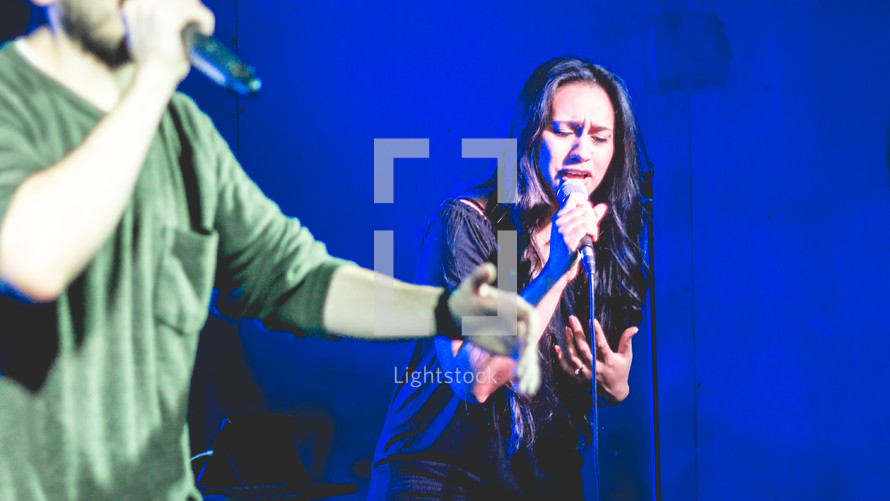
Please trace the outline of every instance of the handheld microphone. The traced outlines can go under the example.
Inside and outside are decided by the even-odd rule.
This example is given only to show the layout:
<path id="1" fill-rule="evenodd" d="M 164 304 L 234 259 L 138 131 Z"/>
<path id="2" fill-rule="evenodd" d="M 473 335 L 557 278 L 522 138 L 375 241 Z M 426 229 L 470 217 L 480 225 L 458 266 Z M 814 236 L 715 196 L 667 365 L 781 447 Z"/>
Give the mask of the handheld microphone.
<path id="1" fill-rule="evenodd" d="M 564 207 L 572 194 L 579 194 L 588 200 L 589 194 L 582 182 L 570 179 L 561 184 L 556 194 L 560 207 Z M 592 239 L 589 235 L 585 235 L 581 240 L 579 250 L 582 255 L 582 263 L 586 272 L 589 277 L 593 275 L 595 268 L 595 259 Z"/>
<path id="2" fill-rule="evenodd" d="M 183 30 L 182 34 L 184 46 L 186 50 L 190 61 L 193 66 L 219 85 L 233 90 L 241 95 L 250 95 L 258 91 L 262 85 L 261 81 L 256 75 L 253 67 L 245 63 L 222 43 L 216 39 L 200 32 L 197 23 L 190 23 Z"/>

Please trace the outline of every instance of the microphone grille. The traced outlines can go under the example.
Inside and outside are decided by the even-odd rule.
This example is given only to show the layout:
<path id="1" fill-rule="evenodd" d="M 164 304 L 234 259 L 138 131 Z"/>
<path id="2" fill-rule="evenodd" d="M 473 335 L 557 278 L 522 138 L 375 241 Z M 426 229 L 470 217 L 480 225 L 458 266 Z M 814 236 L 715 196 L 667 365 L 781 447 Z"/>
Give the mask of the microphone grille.
<path id="1" fill-rule="evenodd" d="M 568 199 L 573 194 L 579 194 L 586 199 L 590 196 L 584 185 L 581 181 L 573 180 L 567 180 L 560 185 L 557 192 L 557 198 L 560 206 L 564 206 Z"/>

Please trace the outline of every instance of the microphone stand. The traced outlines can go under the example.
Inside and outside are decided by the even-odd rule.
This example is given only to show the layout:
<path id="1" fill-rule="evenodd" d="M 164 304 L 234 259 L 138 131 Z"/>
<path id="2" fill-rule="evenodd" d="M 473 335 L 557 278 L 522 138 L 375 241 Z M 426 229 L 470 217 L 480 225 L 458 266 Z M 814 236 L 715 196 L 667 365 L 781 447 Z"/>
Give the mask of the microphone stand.
<path id="1" fill-rule="evenodd" d="M 642 201 L 645 218 L 644 217 L 646 243 L 642 246 L 645 252 L 645 258 L 649 274 L 649 284 L 648 291 L 651 349 L 652 418 L 653 430 L 654 497 L 656 501 L 661 501 L 661 484 L 659 434 L 658 397 L 656 345 L 656 316 L 654 288 L 655 288 L 654 253 L 654 217 L 653 208 L 654 190 L 653 186 L 654 166 L 650 160 L 641 133 L 637 131 L 638 140 L 642 151 L 644 160 L 640 166 Z"/>
<path id="2" fill-rule="evenodd" d="M 588 279 L 589 305 L 589 331 L 591 338 L 591 345 L 594 357 L 591 369 L 592 373 L 592 430 L 594 469 L 594 488 L 595 499 L 599 501 L 599 454 L 598 431 L 598 408 L 597 385 L 595 375 L 595 368 L 596 356 L 594 323 L 595 311 L 595 281 L 596 277 L 595 256 L 595 252 L 589 261 L 582 259 Z"/>

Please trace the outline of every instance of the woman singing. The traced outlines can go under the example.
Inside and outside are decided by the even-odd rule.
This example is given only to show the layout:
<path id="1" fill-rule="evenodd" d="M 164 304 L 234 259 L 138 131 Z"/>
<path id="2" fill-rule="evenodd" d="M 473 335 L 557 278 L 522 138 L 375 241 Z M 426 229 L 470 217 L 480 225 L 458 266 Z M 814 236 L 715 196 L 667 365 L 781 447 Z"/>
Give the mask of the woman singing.
<path id="1" fill-rule="evenodd" d="M 542 361 L 542 387 L 531 399 L 513 391 L 514 359 L 490 355 L 468 342 L 440 339 L 417 342 L 393 398 L 375 456 L 370 492 L 370 499 L 465 499 L 520 498 L 579 499 L 583 496 L 579 447 L 590 442 L 591 381 L 595 377 L 601 403 L 618 403 L 627 397 L 632 335 L 636 334 L 647 284 L 639 238 L 643 222 L 638 166 L 636 126 L 628 94 L 621 79 L 603 68 L 578 58 L 557 58 L 540 65 L 522 87 L 510 129 L 518 144 L 518 201 L 514 204 L 498 204 L 496 172 L 488 181 L 457 198 L 446 200 L 432 221 L 424 239 L 418 270 L 418 282 L 455 288 L 480 262 L 497 262 L 498 229 L 518 232 L 518 280 L 523 297 L 536 306 L 543 323 L 538 345 Z M 576 258 L 582 237 L 593 238 L 596 264 L 594 333 L 589 333 L 588 280 Z M 561 209 L 555 193 L 569 179 L 583 184 L 590 198 L 573 195 Z"/>

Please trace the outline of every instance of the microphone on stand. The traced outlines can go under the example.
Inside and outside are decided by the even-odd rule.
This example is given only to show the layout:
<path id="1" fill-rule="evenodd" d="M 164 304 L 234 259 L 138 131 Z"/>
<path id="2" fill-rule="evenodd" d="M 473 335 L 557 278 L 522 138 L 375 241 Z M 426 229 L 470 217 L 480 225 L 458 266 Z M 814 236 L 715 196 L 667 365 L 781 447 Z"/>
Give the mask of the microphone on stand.
<path id="1" fill-rule="evenodd" d="M 564 207 L 572 194 L 580 194 L 585 200 L 589 198 L 589 194 L 582 182 L 575 180 L 567 180 L 561 184 L 556 194 L 560 207 Z M 595 259 L 592 239 L 589 235 L 585 235 L 581 240 L 579 250 L 582 255 L 582 263 L 586 272 L 588 277 L 592 277 L 595 270 Z"/>
<path id="2" fill-rule="evenodd" d="M 241 95 L 252 95 L 262 87 L 262 81 L 256 76 L 254 68 L 244 62 L 221 42 L 214 38 L 200 33 L 197 23 L 190 23 L 183 30 L 182 34 L 184 46 L 190 61 L 193 66 L 219 85 L 233 90 Z"/>

